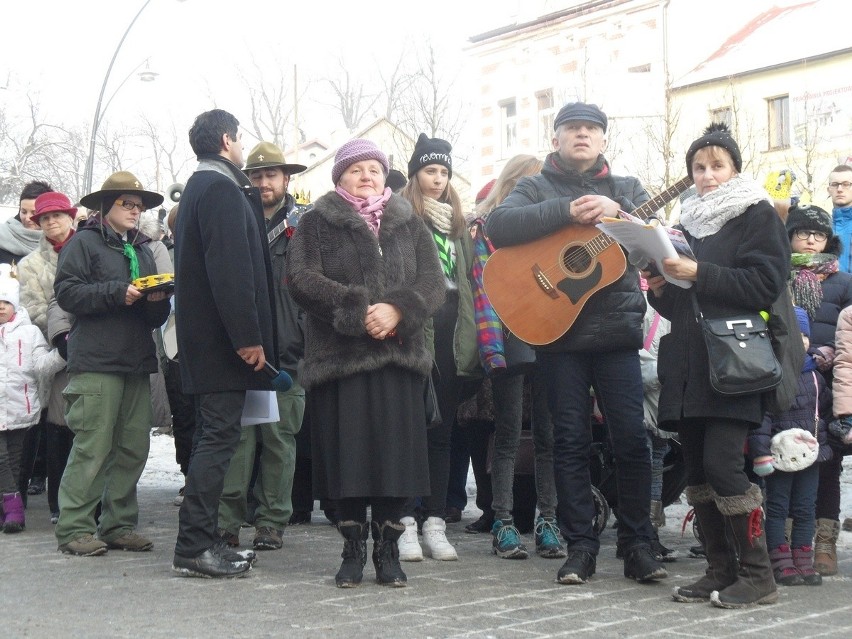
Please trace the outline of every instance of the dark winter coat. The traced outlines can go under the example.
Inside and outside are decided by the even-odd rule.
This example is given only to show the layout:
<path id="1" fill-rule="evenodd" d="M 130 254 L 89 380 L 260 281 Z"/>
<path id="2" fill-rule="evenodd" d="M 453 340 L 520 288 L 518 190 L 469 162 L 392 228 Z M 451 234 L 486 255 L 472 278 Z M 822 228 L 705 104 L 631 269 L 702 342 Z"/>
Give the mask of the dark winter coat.
<path id="1" fill-rule="evenodd" d="M 175 260 L 175 302 L 178 350 L 183 392 L 190 394 L 270 389 L 269 378 L 244 363 L 237 353 L 239 348 L 262 345 L 267 360 L 276 361 L 271 267 L 259 190 L 252 187 L 243 173 L 224 157 L 216 156 L 200 156 L 201 164 L 189 179 L 181 196 L 179 214 L 176 219 Z"/>
<path id="2" fill-rule="evenodd" d="M 609 175 L 599 178 L 577 173 L 568 174 L 554 165 L 552 153 L 546 160 L 540 174 L 520 179 L 511 193 L 487 217 L 485 230 L 495 247 L 514 245 L 529 242 L 553 233 L 573 223 L 568 214 L 570 202 L 581 196 L 591 194 L 603 195 L 619 203 L 623 210 L 630 211 L 650 198 L 636 178 Z M 636 268 L 628 264 L 623 276 L 608 286 L 596 292 L 589 298 L 570 330 L 557 341 L 538 350 L 551 351 L 603 352 L 626 349 L 639 350 L 643 342 L 642 325 L 646 304 L 639 286 L 639 277 Z"/>
<path id="3" fill-rule="evenodd" d="M 279 234 L 269 245 L 272 273 L 274 285 L 274 296 L 278 346 L 277 366 L 285 370 L 292 376 L 297 376 L 298 365 L 304 354 L 304 312 L 294 301 L 289 293 L 286 272 L 286 256 L 291 234 L 285 232 Z M 267 232 L 273 229 L 291 214 L 295 207 L 295 201 L 292 195 L 286 194 L 284 203 L 266 223 Z"/>
<path id="4" fill-rule="evenodd" d="M 151 330 L 163 324 L 168 316 L 170 304 L 168 299 L 152 303 L 144 296 L 129 307 L 125 303 L 126 292 L 131 282 L 129 260 L 124 254 L 122 240 L 109 225 L 96 221 L 79 229 L 59 254 L 54 289 L 56 300 L 61 309 L 74 316 L 67 344 L 68 348 L 67 369 L 69 373 L 95 372 L 125 374 L 149 374 L 157 371 L 156 353 Z M 150 239 L 132 229 L 128 234 L 128 242 L 134 245 L 138 257 L 140 277 L 157 274 L 154 258 L 147 244 Z"/>
<path id="5" fill-rule="evenodd" d="M 759 426 L 764 414 L 761 395 L 723 396 L 714 392 L 710 386 L 708 357 L 701 331 L 697 323 L 691 300 L 692 290 L 697 294 L 698 301 L 705 318 L 714 319 L 742 313 L 766 310 L 781 294 L 789 273 L 790 247 L 782 221 L 767 200 L 750 206 L 743 214 L 730 220 L 717 233 L 699 240 L 684 232 L 693 249 L 698 262 L 697 280 L 690 290 L 669 284 L 664 287 L 662 298 L 649 294 L 649 303 L 671 322 L 671 333 L 662 337 L 659 348 L 658 375 L 662 385 L 658 415 L 659 426 L 666 430 L 676 430 L 682 418 L 705 418 L 710 417 L 743 420 Z"/>
<path id="6" fill-rule="evenodd" d="M 753 460 L 762 456 L 770 456 L 771 439 L 776 433 L 794 428 L 800 428 L 813 434 L 815 429 L 815 408 L 819 405 L 819 419 L 817 431 L 817 439 L 819 443 L 819 451 L 816 462 L 828 461 L 832 456 L 832 450 L 828 443 L 827 423 L 832 417 L 832 395 L 821 373 L 815 370 L 803 371 L 798 381 L 798 390 L 795 402 L 789 411 L 776 415 L 766 414 L 760 427 L 751 431 L 748 440 L 748 455 Z"/>
<path id="7" fill-rule="evenodd" d="M 816 312 L 816 316 L 811 320 L 811 347 L 815 348 L 826 345 L 834 347 L 835 343 L 835 334 L 837 323 L 841 310 L 852 303 L 852 274 L 841 272 L 830 274 L 822 283 L 823 300 Z"/>
<path id="8" fill-rule="evenodd" d="M 388 365 L 395 365 L 426 376 L 431 368 L 431 357 L 425 345 L 424 324 L 440 306 L 445 297 L 445 285 L 431 233 L 406 200 L 393 194 L 385 206 L 378 239 L 352 206 L 334 191 L 318 199 L 313 209 L 302 216 L 288 248 L 287 267 L 290 293 L 298 304 L 307 311 L 305 356 L 299 382 L 307 390 L 316 385 L 362 372 L 374 371 Z M 390 303 L 400 310 L 402 318 L 396 329 L 397 336 L 377 341 L 367 333 L 364 323 L 368 306 L 379 302 Z"/>

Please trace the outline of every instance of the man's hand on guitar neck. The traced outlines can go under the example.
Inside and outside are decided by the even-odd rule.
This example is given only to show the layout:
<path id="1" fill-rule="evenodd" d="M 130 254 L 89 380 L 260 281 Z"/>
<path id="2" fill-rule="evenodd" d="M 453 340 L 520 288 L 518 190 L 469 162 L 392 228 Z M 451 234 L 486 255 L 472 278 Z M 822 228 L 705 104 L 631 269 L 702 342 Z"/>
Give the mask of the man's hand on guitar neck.
<path id="1" fill-rule="evenodd" d="M 591 225 L 596 224 L 604 217 L 616 217 L 621 207 L 614 201 L 602 195 L 584 195 L 571 201 L 568 212 L 570 217 L 575 223 Z"/>

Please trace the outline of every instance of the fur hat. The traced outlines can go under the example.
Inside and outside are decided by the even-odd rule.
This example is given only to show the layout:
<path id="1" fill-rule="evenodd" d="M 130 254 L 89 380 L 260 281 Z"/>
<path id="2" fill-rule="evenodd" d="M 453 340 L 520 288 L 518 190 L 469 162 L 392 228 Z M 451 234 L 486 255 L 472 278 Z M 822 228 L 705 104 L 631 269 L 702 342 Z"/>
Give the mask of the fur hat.
<path id="1" fill-rule="evenodd" d="M 717 146 L 725 149 L 730 155 L 737 173 L 742 172 L 742 157 L 738 144 L 733 138 L 727 126 L 723 123 L 713 123 L 705 129 L 703 136 L 692 142 L 686 154 L 686 162 L 687 174 L 692 178 L 692 164 L 695 154 L 701 149 L 708 146 Z"/>
<path id="2" fill-rule="evenodd" d="M 341 176 L 352 164 L 367 160 L 377 160 L 382 166 L 386 177 L 390 170 L 388 158 L 371 140 L 356 138 L 345 143 L 339 148 L 335 156 L 335 161 L 332 170 L 332 179 L 334 184 L 337 185 Z"/>
<path id="3" fill-rule="evenodd" d="M 119 171 L 108 177 L 100 189 L 81 198 L 80 204 L 88 209 L 105 212 L 103 204 L 111 201 L 110 208 L 117 198 L 124 194 L 135 194 L 141 198 L 146 209 L 157 207 L 164 201 L 163 195 L 143 189 L 141 183 L 132 173 L 125 171 Z"/>
<path id="4" fill-rule="evenodd" d="M 77 213 L 77 208 L 73 206 L 69 198 L 62 193 L 50 191 L 42 194 L 35 199 L 35 211 L 31 218 L 34 222 L 38 223 L 38 220 L 42 215 L 53 212 L 58 212 L 65 213 L 74 219 Z"/>
<path id="5" fill-rule="evenodd" d="M 810 337 L 810 320 L 806 310 L 803 308 L 798 306 L 794 306 L 794 311 L 800 327 L 800 331 L 804 336 Z"/>
<path id="6" fill-rule="evenodd" d="M 819 444 L 813 433 L 799 428 L 791 428 L 777 433 L 771 438 L 770 449 L 773 459 L 772 464 L 775 469 L 785 472 L 795 472 L 809 467 L 817 458 L 819 451 Z"/>
<path id="7" fill-rule="evenodd" d="M 286 175 L 291 175 L 303 172 L 307 167 L 301 164 L 286 163 L 284 160 L 284 155 L 281 149 L 273 143 L 269 142 L 260 142 L 250 152 L 245 166 L 243 172 L 247 174 L 256 169 L 274 167 L 280 167 Z"/>
<path id="8" fill-rule="evenodd" d="M 19 298 L 20 286 L 18 281 L 11 273 L 12 266 L 9 264 L 4 263 L 0 265 L 0 301 L 4 301 L 10 303 L 17 312 L 19 305 Z"/>
<path id="9" fill-rule="evenodd" d="M 606 114 L 595 104 L 589 104 L 581 102 L 567 103 L 559 110 L 554 120 L 554 130 L 564 123 L 572 121 L 584 121 L 591 122 L 600 126 L 605 133 L 607 131 L 608 121 Z"/>
<path id="10" fill-rule="evenodd" d="M 414 175 L 422 168 L 431 164 L 438 164 L 444 166 L 448 169 L 448 177 L 452 179 L 452 161 L 451 154 L 452 146 L 448 141 L 438 138 L 428 138 L 425 133 L 421 133 L 418 138 L 412 155 L 408 165 L 408 177 L 409 179 Z"/>

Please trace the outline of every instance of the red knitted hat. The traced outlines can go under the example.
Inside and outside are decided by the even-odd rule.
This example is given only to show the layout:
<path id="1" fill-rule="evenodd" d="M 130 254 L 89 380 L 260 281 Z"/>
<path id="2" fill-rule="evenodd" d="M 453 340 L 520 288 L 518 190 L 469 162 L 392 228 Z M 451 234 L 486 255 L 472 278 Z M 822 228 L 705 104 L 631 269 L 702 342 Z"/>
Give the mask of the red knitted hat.
<path id="1" fill-rule="evenodd" d="M 475 200 L 475 204 L 479 204 L 487 198 L 496 182 L 496 179 L 492 179 L 483 186 L 476 195 Z"/>

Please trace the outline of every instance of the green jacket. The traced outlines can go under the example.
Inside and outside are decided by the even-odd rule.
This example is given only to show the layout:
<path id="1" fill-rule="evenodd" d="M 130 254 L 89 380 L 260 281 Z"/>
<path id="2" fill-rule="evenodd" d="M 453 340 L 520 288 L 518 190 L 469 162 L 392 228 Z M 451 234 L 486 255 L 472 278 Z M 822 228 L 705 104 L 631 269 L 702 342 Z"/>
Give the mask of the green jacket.
<path id="1" fill-rule="evenodd" d="M 454 333 L 453 348 L 456 368 L 458 376 L 476 378 L 482 377 L 482 367 L 479 360 L 474 312 L 474 304 L 470 278 L 470 271 L 472 264 L 472 239 L 466 231 L 462 236 L 454 241 L 456 257 L 456 282 L 459 294 L 458 317 Z M 424 326 L 427 345 L 434 359 L 434 330 L 431 318 Z"/>

